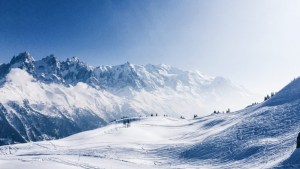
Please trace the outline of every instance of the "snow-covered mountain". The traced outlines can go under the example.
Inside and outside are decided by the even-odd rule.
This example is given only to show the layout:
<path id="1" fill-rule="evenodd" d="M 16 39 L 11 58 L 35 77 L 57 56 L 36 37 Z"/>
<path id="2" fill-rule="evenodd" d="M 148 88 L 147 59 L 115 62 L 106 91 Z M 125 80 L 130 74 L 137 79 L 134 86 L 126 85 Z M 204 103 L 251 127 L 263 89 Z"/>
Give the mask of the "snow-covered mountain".
<path id="1" fill-rule="evenodd" d="M 165 65 L 150 65 L 142 66 L 126 63 L 122 65 L 93 67 L 82 62 L 76 57 L 61 61 L 52 55 L 37 61 L 27 52 L 13 57 L 9 63 L 0 65 L 0 80 L 1 84 L 0 91 L 0 145 L 9 143 L 33 141 L 48 139 L 61 138 L 82 131 L 96 128 L 105 125 L 110 121 L 124 117 L 143 116 L 153 114 L 166 115 L 174 117 L 191 117 L 195 114 L 201 116 L 210 114 L 215 110 L 237 109 L 254 101 L 255 96 L 243 88 L 222 77 L 208 77 L 197 71 L 185 71 Z"/>
<path id="2" fill-rule="evenodd" d="M 242 169 L 257 168 L 261 169 L 268 168 L 284 169 L 300 167 L 300 148 L 296 149 L 297 136 L 300 131 L 300 78 L 293 81 L 274 96 L 266 101 L 249 107 L 239 111 L 223 114 L 215 114 L 190 120 L 160 116 L 156 117 L 148 117 L 131 119 L 130 127 L 124 126 L 121 120 L 101 128 L 76 134 L 63 139 L 6 146 L 0 146 L 0 166 L 5 169 L 16 168 L 53 168 L 53 165 L 57 168 L 111 168 L 118 169 L 159 168 L 166 169 L 178 168 L 228 169 L 237 168 Z"/>

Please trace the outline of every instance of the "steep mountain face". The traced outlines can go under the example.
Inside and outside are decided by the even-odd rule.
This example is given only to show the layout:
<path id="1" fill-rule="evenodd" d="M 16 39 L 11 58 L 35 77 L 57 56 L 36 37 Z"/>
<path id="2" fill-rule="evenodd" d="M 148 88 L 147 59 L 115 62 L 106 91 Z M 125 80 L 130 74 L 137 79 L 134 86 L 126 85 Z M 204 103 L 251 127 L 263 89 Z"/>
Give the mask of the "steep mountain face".
<path id="1" fill-rule="evenodd" d="M 105 125 L 110 121 L 124 117 L 141 116 L 156 114 L 178 117 L 182 116 L 191 117 L 195 114 L 202 115 L 212 114 L 213 110 L 224 110 L 228 108 L 238 108 L 254 101 L 252 94 L 222 77 L 208 77 L 198 72 L 186 71 L 164 65 L 152 65 L 140 66 L 127 63 L 121 65 L 92 67 L 82 62 L 76 57 L 61 61 L 52 55 L 36 61 L 29 53 L 25 52 L 13 57 L 10 63 L 0 65 L 0 79 L 1 83 L 0 98 L 1 107 L 0 111 L 1 123 L 6 129 L 0 131 L 0 144 L 5 144 L 17 142 L 23 142 L 59 138 L 82 131 L 96 128 Z"/>

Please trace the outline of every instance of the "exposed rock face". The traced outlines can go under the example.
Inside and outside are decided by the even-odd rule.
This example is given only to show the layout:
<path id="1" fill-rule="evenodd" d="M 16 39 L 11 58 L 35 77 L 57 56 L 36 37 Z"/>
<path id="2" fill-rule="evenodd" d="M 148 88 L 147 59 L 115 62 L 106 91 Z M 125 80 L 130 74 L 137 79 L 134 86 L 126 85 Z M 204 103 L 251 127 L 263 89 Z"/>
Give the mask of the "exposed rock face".
<path id="1" fill-rule="evenodd" d="M 297 139 L 297 148 L 300 148 L 300 134 L 299 132 Z"/>

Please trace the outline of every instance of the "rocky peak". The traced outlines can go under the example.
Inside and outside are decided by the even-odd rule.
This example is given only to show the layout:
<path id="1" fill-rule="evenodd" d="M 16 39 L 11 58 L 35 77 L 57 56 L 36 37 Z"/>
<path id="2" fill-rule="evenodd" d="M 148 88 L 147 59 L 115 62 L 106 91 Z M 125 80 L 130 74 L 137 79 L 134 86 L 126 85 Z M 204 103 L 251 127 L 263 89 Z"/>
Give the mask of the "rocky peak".
<path id="1" fill-rule="evenodd" d="M 57 64 L 59 62 L 57 58 L 52 54 L 42 59 L 44 61 L 50 65 L 55 64 Z"/>
<path id="2" fill-rule="evenodd" d="M 30 73 L 33 73 L 34 69 L 34 58 L 27 52 L 23 52 L 18 55 L 13 57 L 10 62 L 10 68 L 20 68 L 25 70 Z"/>
<path id="3" fill-rule="evenodd" d="M 60 66 L 60 62 L 54 55 L 50 55 L 42 59 L 35 62 L 35 68 L 36 66 L 35 73 L 38 76 L 43 76 L 47 75 L 51 76 L 54 75 L 58 76 L 59 74 Z"/>
<path id="4" fill-rule="evenodd" d="M 20 55 L 15 56 L 11 59 L 10 64 L 20 63 L 21 62 L 30 63 L 34 62 L 34 58 L 31 56 L 29 52 L 24 52 L 22 53 L 18 54 Z"/>
<path id="5" fill-rule="evenodd" d="M 78 63 L 81 61 L 77 58 L 79 57 L 74 56 L 70 58 L 67 58 L 67 59 L 66 63 L 71 64 Z"/>

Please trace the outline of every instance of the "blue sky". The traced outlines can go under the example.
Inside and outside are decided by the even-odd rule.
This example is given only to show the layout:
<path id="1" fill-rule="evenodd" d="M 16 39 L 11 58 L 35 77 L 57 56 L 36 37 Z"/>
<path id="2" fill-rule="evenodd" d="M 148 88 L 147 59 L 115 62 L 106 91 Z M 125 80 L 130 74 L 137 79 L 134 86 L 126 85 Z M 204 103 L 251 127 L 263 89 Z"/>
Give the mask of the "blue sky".
<path id="1" fill-rule="evenodd" d="M 273 91 L 277 91 L 282 87 L 300 74 L 300 1 L 294 0 L 205 0 L 148 0 L 121 0 L 117 1 L 91 0 L 0 0 L 0 63 L 8 62 L 12 56 L 23 51 L 28 51 L 37 59 L 53 53 L 62 60 L 68 57 L 77 56 L 82 60 L 92 65 L 111 64 L 120 64 L 128 61 L 135 64 L 145 64 L 149 63 L 156 64 L 163 63 L 184 69 L 191 70 L 197 69 L 206 74 L 214 76 L 224 76 L 256 92 L 263 94 Z"/>

